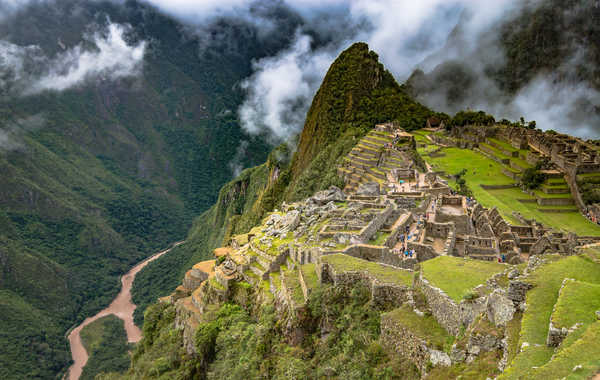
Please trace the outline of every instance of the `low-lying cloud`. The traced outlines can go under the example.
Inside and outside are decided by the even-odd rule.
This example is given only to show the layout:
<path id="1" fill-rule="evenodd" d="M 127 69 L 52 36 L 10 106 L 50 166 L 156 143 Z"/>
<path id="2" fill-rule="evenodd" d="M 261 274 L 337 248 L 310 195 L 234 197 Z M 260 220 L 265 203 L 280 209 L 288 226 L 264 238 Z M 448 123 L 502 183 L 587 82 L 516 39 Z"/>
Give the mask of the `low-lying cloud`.
<path id="1" fill-rule="evenodd" d="M 291 47 L 275 56 L 260 60 L 253 65 L 255 73 L 243 82 L 242 86 L 247 92 L 247 97 L 239 111 L 240 118 L 244 127 L 249 133 L 254 135 L 267 132 L 273 143 L 289 140 L 293 135 L 299 132 L 302 125 L 311 100 L 325 73 L 335 56 L 327 49 L 312 50 L 310 36 L 298 33 Z"/>
<path id="2" fill-rule="evenodd" d="M 113 80 L 125 77 L 138 75 L 142 71 L 144 53 L 146 48 L 146 42 L 142 41 L 135 44 L 129 44 L 126 40 L 127 26 L 114 23 L 109 23 L 104 30 L 90 33 L 84 36 L 85 42 L 75 46 L 59 54 L 53 58 L 48 58 L 38 46 L 19 46 L 6 41 L 0 40 L 0 94 L 11 96 L 18 95 L 31 95 L 46 91 L 61 91 L 81 85 L 91 80 L 102 79 L 108 79 Z"/>
<path id="3" fill-rule="evenodd" d="M 80 44 L 60 55 L 51 62 L 49 71 L 31 85 L 28 93 L 35 93 L 47 90 L 54 90 L 61 91 L 81 84 L 91 78 L 101 78 L 116 79 L 129 76 L 137 75 L 141 70 L 146 46 L 146 42 L 141 42 L 136 45 L 129 46 L 124 37 L 126 29 L 121 25 L 112 23 L 108 25 L 106 33 L 97 32 L 87 38 L 98 48 L 92 51 L 86 51 Z"/>
<path id="4" fill-rule="evenodd" d="M 45 118 L 43 114 L 34 115 L 12 121 L 6 123 L 0 124 L 0 152 L 5 152 L 9 151 L 22 150 L 26 147 L 23 142 L 22 137 L 25 133 L 37 130 L 43 127 L 45 123 Z"/>

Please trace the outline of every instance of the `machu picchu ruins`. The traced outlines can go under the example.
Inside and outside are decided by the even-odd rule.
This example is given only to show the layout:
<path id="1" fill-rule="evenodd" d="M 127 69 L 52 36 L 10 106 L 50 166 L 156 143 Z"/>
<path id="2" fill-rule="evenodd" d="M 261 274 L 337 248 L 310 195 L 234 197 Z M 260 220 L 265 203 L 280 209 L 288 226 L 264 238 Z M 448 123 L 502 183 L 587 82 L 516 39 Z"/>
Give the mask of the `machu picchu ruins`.
<path id="1" fill-rule="evenodd" d="M 176 326 L 183 330 L 184 344 L 189 354 L 195 354 L 194 332 L 208 309 L 240 296 L 240 289 L 252 288 L 258 299 L 274 303 L 279 316 L 286 321 L 285 333 L 292 344 L 302 341 L 304 332 L 300 322 L 315 289 L 328 284 L 350 291 L 357 283 L 369 290 L 371 306 L 387 311 L 381 318 L 381 341 L 386 350 L 412 362 L 423 376 L 434 368 L 470 363 L 480 357 L 492 357 L 499 378 L 511 378 L 511 371 L 527 353 L 528 342 L 523 342 L 519 353 L 514 347 L 519 338 L 510 330 L 515 322 L 527 317 L 527 294 L 536 282 L 530 280 L 538 267 L 552 265 L 560 257 L 577 258 L 600 243 L 600 227 L 588 219 L 595 206 L 582 202 L 576 179 L 582 175 L 600 175 L 600 156 L 595 148 L 579 139 L 513 127 L 497 126 L 487 128 L 465 127 L 461 131 L 427 128 L 410 133 L 391 123 L 375 125 L 341 161 L 338 172 L 345 184 L 343 189 L 333 186 L 301 201 L 283 204 L 246 233 L 232 236 L 227 245 L 214 250 L 215 259 L 199 263 L 186 273 L 183 284 L 170 296 L 161 300 L 177 308 Z M 520 199 L 515 204 L 528 206 L 539 214 L 577 216 L 579 223 L 588 223 L 591 234 L 580 234 L 562 228 L 552 219 L 539 221 L 505 205 L 501 208 L 479 201 L 475 191 L 465 195 L 458 194 L 457 176 L 440 168 L 437 160 L 454 150 L 479 155 L 477 164 L 497 171 L 488 182 L 477 185 L 480 192 L 509 191 Z M 543 346 L 554 349 L 574 330 L 551 319 Z M 524 172 L 536 166 L 545 176 L 540 189 L 528 190 L 519 181 Z M 581 279 L 584 285 L 595 289 L 600 280 Z"/>

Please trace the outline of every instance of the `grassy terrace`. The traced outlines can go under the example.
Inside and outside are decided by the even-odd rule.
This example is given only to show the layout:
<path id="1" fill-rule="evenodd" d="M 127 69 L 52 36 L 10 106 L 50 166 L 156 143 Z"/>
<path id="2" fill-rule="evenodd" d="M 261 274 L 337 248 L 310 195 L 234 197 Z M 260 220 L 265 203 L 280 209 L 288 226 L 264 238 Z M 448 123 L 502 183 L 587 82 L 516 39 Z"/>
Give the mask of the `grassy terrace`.
<path id="1" fill-rule="evenodd" d="M 291 294 L 293 301 L 298 305 L 303 304 L 305 300 L 297 271 L 292 269 L 288 269 L 286 268 L 283 273 L 284 273 L 284 281 L 285 285 L 289 290 Z"/>
<path id="2" fill-rule="evenodd" d="M 421 317 L 414 313 L 411 307 L 406 304 L 401 307 L 385 314 L 386 317 L 390 317 L 405 327 L 418 337 L 426 341 L 429 347 L 440 350 L 445 350 L 449 349 L 454 340 L 454 337 L 447 333 L 445 329 L 441 327 L 434 317 L 428 315 Z"/>
<path id="3" fill-rule="evenodd" d="M 539 379 L 543 380 L 556 378 L 581 379 L 591 378 L 596 372 L 600 364 L 600 343 L 600 320 L 593 323 L 577 341 L 567 348 L 557 353 L 553 360 L 538 369 L 534 369 L 530 375 L 530 379 Z M 576 365 L 582 365 L 583 368 L 576 371 L 572 371 Z"/>
<path id="4" fill-rule="evenodd" d="M 501 215 L 510 222 L 517 225 L 522 224 L 511 215 L 513 211 L 519 212 L 524 217 L 528 219 L 534 218 L 544 224 L 556 229 L 576 233 L 580 235 L 600 236 L 600 227 L 589 221 L 577 211 L 561 213 L 544 213 L 543 209 L 559 209 L 563 207 L 541 207 L 534 203 L 520 203 L 518 199 L 536 199 L 517 188 L 494 190 L 485 190 L 480 185 L 512 185 L 515 181 L 503 174 L 502 169 L 506 167 L 473 150 L 454 148 L 446 148 L 442 150 L 446 155 L 439 158 L 424 156 L 424 159 L 432 166 L 433 170 L 443 171 L 450 176 L 460 172 L 464 167 L 467 171 L 464 177 L 473 193 L 474 197 L 485 207 L 497 207 Z M 570 194 L 546 194 L 539 191 L 540 197 L 549 198 L 561 198 L 570 197 Z M 555 181 L 549 179 L 549 183 L 564 184 L 564 179 L 560 178 Z M 450 185 L 455 186 L 454 182 L 450 180 Z M 572 209 L 573 205 L 566 208 Z"/>
<path id="5" fill-rule="evenodd" d="M 475 287 L 483 283 L 489 278 L 495 274 L 502 271 L 508 267 L 504 264 L 493 262 L 460 258 L 449 256 L 440 256 L 433 259 L 421 263 L 421 270 L 423 277 L 427 279 L 431 284 L 443 290 L 452 299 L 458 303 L 462 300 L 465 295 Z"/>
<path id="6" fill-rule="evenodd" d="M 270 272 L 269 275 L 276 289 L 279 290 L 281 289 L 281 277 L 280 272 Z"/>
<path id="7" fill-rule="evenodd" d="M 309 288 L 314 288 L 318 287 L 319 283 L 318 278 L 316 272 L 316 264 L 312 263 L 308 264 L 305 264 L 300 266 L 300 271 L 301 269 L 305 282 L 306 286 Z"/>
<path id="8" fill-rule="evenodd" d="M 488 149 L 486 150 L 493 152 L 493 155 L 501 159 L 508 159 L 512 158 L 508 156 L 503 153 L 498 149 L 493 146 L 490 145 L 485 143 L 480 143 L 479 146 L 483 148 L 484 147 Z"/>
<path id="9" fill-rule="evenodd" d="M 332 266 L 336 272 L 355 271 L 362 271 L 367 272 L 381 282 L 407 286 L 411 286 L 414 273 L 406 270 L 397 269 L 377 263 L 368 261 L 342 254 L 334 254 L 330 255 L 322 256 L 322 261 Z"/>
<path id="10" fill-rule="evenodd" d="M 564 278 L 572 278 L 578 281 L 599 284 L 600 280 L 600 264 L 594 262 L 588 258 L 581 256 L 574 256 L 563 258 L 556 256 L 547 256 L 550 262 L 542 266 L 531 275 L 528 280 L 534 287 L 528 292 L 526 301 L 528 306 L 523 316 L 519 342 L 519 348 L 525 341 L 531 345 L 518 354 L 500 378 L 505 379 L 529 378 L 529 373 L 534 366 L 540 367 L 547 363 L 555 352 L 545 345 L 548 328 L 554 305 L 558 299 L 558 293 Z M 565 346 L 566 340 L 561 347 Z"/>
<path id="11" fill-rule="evenodd" d="M 567 281 L 556 304 L 556 309 L 552 317 L 553 322 L 556 327 L 564 327 L 569 328 L 579 322 L 588 325 L 596 321 L 595 311 L 600 310 L 600 285 L 576 281 Z"/>
<path id="12" fill-rule="evenodd" d="M 518 151 L 519 149 L 514 148 L 511 144 L 505 141 L 494 138 L 488 138 L 489 141 L 495 144 L 505 150 L 512 152 Z"/>

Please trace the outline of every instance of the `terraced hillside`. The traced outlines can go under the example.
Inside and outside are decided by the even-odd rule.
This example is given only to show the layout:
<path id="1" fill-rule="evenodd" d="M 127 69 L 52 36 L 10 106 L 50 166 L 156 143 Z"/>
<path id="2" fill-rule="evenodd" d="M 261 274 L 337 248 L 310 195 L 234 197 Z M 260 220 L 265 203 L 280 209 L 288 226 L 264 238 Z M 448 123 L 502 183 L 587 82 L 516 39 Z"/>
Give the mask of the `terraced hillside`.
<path id="1" fill-rule="evenodd" d="M 344 192 L 355 192 L 361 184 L 372 182 L 384 185 L 393 177 L 393 182 L 415 179 L 416 166 L 411 153 L 415 146 L 413 135 L 403 132 L 396 135 L 383 125 L 379 125 L 365 135 L 344 159 L 342 166 L 338 168 L 338 175 L 344 179 L 346 184 Z"/>

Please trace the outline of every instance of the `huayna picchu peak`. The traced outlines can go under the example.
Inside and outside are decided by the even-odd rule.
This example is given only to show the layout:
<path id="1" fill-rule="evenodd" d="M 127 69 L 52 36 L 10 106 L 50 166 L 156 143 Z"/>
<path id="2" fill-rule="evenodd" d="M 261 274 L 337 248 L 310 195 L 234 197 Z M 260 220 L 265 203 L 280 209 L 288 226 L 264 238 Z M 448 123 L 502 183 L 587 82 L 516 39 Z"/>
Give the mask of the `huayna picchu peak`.
<path id="1" fill-rule="evenodd" d="M 501 380 L 600 379 L 600 99 L 598 45 L 600 7 L 593 1 L 509 0 L 486 4 L 466 0 L 417 2 L 346 0 L 332 2 L 223 0 L 216 2 L 47 0 L 0 3 L 0 353 L 0 379 L 124 380 L 129 379 L 426 379 Z"/>

